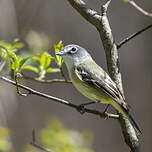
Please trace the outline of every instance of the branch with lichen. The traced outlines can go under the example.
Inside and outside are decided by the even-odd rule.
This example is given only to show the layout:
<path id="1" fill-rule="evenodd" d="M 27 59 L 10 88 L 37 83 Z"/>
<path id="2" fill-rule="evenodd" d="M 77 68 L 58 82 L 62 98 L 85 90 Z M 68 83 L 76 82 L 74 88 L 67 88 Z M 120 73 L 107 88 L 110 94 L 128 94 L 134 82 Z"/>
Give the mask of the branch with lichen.
<path id="1" fill-rule="evenodd" d="M 112 31 L 110 26 L 109 23 L 107 15 L 107 10 L 111 0 L 108 0 L 106 4 L 102 6 L 101 7 L 101 15 L 99 14 L 94 10 L 89 8 L 84 1 L 80 0 L 68 0 L 68 1 L 74 9 L 76 9 L 80 14 L 82 16 L 89 22 L 93 25 L 95 26 L 99 33 L 102 43 L 103 44 L 106 56 L 107 65 L 109 73 L 114 82 L 116 83 L 124 98 L 124 95 L 122 83 L 122 79 L 120 71 L 118 56 L 118 49 L 113 37 Z M 139 150 L 139 140 L 136 134 L 136 132 L 130 123 L 130 122 L 119 114 L 120 116 L 119 122 L 121 127 L 126 144 L 129 146 L 132 152 L 138 152 Z"/>

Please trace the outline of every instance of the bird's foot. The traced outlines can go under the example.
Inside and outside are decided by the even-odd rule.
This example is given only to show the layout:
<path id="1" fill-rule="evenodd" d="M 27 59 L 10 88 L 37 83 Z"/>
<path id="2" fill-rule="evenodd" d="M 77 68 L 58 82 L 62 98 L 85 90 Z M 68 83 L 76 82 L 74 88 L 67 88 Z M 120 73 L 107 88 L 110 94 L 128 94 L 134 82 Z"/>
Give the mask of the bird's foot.
<path id="1" fill-rule="evenodd" d="M 104 114 L 104 120 L 108 120 L 109 117 L 107 112 L 102 113 Z"/>
<path id="2" fill-rule="evenodd" d="M 85 107 L 85 106 L 96 103 L 97 102 L 91 101 L 93 102 L 89 102 L 82 104 L 78 105 L 78 106 L 77 110 L 81 113 L 79 114 L 84 114 L 86 112 Z"/>
<path id="3" fill-rule="evenodd" d="M 84 114 L 86 112 L 85 107 L 85 105 L 83 104 L 79 104 L 81 105 L 78 105 L 77 110 L 81 113 L 79 114 Z"/>
<path id="4" fill-rule="evenodd" d="M 110 105 L 109 103 L 104 110 L 103 113 L 105 116 L 104 120 L 105 119 L 106 121 L 108 118 L 108 116 L 107 111 Z"/>

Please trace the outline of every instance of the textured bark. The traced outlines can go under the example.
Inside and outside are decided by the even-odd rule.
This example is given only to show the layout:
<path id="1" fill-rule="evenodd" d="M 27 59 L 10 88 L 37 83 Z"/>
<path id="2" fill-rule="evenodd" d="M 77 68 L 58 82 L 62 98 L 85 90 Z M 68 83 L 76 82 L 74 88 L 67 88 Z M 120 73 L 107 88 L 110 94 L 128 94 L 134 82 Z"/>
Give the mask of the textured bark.
<path id="1" fill-rule="evenodd" d="M 101 40 L 104 47 L 105 52 L 106 56 L 107 65 L 109 73 L 114 82 L 116 83 L 124 98 L 124 96 L 122 83 L 122 79 L 120 71 L 118 56 L 118 51 L 117 46 L 114 40 L 111 28 L 109 24 L 108 18 L 106 13 L 107 11 L 108 5 L 110 4 L 110 0 L 104 5 L 101 8 L 101 15 L 99 15 L 96 11 L 89 8 L 88 7 L 82 0 L 68 0 L 72 7 L 76 9 L 80 14 L 82 16 L 89 22 L 96 27 L 100 35 Z M 119 120 L 120 125 L 122 130 L 123 135 L 126 143 L 130 148 L 132 152 L 139 152 L 139 140 L 137 135 L 136 132 L 132 126 L 129 121 L 120 115 Z"/>

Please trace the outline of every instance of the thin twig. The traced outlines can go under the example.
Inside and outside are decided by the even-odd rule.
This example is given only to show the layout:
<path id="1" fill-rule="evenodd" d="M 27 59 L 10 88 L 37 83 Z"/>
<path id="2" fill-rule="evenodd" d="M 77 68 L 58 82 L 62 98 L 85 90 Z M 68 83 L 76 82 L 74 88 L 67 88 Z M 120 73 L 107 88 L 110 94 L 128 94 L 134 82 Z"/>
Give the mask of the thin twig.
<path id="1" fill-rule="evenodd" d="M 18 78 L 16 74 L 14 77 L 15 80 L 17 93 L 22 96 L 27 96 L 31 93 L 30 92 L 26 94 L 21 92 L 18 85 Z"/>
<path id="2" fill-rule="evenodd" d="M 35 147 L 46 152 L 53 152 L 53 151 L 44 147 L 36 142 L 35 131 L 33 128 L 32 135 L 32 142 L 30 144 Z"/>
<path id="3" fill-rule="evenodd" d="M 102 16 L 106 15 L 107 10 L 111 2 L 111 0 L 108 0 L 107 3 L 102 6 L 101 7 L 101 14 Z"/>
<path id="4" fill-rule="evenodd" d="M 32 94 L 35 95 L 43 97 L 54 101 L 58 103 L 63 104 L 70 107 L 75 109 L 80 112 L 80 106 L 78 105 L 73 104 L 70 102 L 56 97 L 46 94 L 43 93 L 35 90 L 31 88 L 24 85 L 22 85 L 18 83 L 17 86 L 27 91 L 32 95 Z M 119 119 L 119 115 L 112 114 L 108 113 L 103 113 L 99 111 L 92 109 L 84 108 L 85 112 L 96 115 L 101 116 L 99 117 L 106 119 L 104 118 Z M 0 76 L 0 79 L 15 86 L 16 86 L 16 82 L 13 81 L 3 76 Z"/>
<path id="5" fill-rule="evenodd" d="M 134 33 L 126 38 L 120 42 L 117 46 L 118 49 L 123 45 L 127 43 L 127 42 L 131 40 L 135 37 L 139 35 L 149 29 L 152 28 L 152 24 L 148 25 L 147 27 L 145 27 L 137 32 L 135 33 Z"/>
<path id="6" fill-rule="evenodd" d="M 135 3 L 133 0 L 130 0 L 129 3 L 135 8 L 143 14 L 147 16 L 152 17 L 152 13 L 150 13 L 146 11 Z"/>

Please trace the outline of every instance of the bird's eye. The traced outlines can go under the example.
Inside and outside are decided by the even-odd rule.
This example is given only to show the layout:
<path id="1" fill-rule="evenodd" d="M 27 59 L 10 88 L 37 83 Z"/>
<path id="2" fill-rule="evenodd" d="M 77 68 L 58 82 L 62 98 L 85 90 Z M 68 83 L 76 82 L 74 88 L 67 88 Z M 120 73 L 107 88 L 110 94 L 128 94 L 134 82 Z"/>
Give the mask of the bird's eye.
<path id="1" fill-rule="evenodd" d="M 71 49 L 71 53 L 75 53 L 77 50 L 77 48 L 76 47 L 72 47 Z"/>

